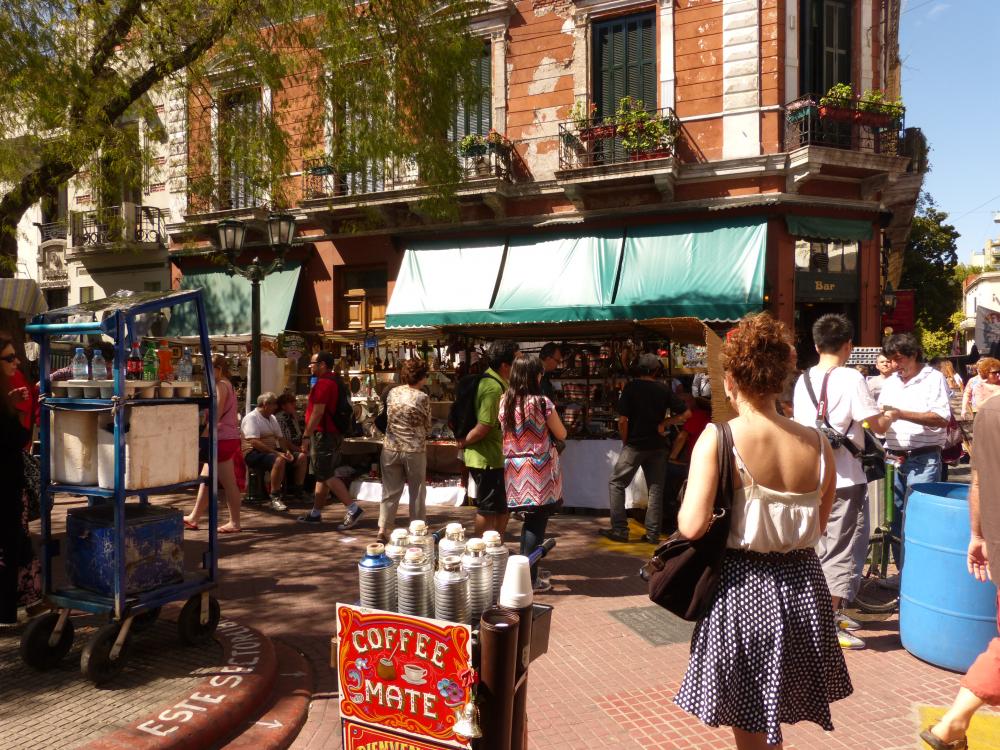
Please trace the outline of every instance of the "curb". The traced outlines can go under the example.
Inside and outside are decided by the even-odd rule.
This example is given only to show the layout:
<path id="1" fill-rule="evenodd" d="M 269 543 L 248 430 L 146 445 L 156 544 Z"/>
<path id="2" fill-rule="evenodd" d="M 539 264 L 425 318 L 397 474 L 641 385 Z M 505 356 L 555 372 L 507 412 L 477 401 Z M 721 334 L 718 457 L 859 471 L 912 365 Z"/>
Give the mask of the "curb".
<path id="1" fill-rule="evenodd" d="M 290 746 L 306 722 L 314 685 L 312 668 L 308 660 L 300 652 L 276 639 L 274 643 L 278 666 L 278 675 L 271 698 L 267 703 L 262 714 L 252 718 L 239 729 L 239 735 L 222 747 L 226 750 L 284 750 Z"/>
<path id="2" fill-rule="evenodd" d="M 215 638 L 223 645 L 223 665 L 206 669 L 206 679 L 169 706 L 133 721 L 129 727 L 117 730 L 82 746 L 79 750 L 202 750 L 217 744 L 230 735 L 250 717 L 256 714 L 269 696 L 276 680 L 277 662 L 274 646 L 266 636 L 256 630 L 224 619 L 219 625 Z"/>

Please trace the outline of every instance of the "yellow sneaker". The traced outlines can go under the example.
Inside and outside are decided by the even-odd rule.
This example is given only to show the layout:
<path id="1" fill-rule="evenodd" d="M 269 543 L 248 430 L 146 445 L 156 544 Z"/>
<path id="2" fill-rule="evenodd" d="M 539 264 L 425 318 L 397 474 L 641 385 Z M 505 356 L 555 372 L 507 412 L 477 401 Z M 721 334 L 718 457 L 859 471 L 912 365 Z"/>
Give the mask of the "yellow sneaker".
<path id="1" fill-rule="evenodd" d="M 860 638 L 852 634 L 845 630 L 838 630 L 838 641 L 841 648 L 845 650 L 857 650 L 864 649 L 866 646 L 865 642 Z"/>

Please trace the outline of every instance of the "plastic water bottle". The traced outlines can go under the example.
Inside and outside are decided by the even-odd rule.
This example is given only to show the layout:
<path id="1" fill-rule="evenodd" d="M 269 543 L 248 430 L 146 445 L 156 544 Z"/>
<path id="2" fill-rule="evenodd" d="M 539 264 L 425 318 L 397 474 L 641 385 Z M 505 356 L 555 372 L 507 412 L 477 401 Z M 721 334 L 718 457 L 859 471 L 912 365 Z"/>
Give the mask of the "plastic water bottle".
<path id="1" fill-rule="evenodd" d="M 108 379 L 108 371 L 107 364 L 100 350 L 95 350 L 91 363 L 91 380 L 104 380 Z"/>
<path id="2" fill-rule="evenodd" d="M 159 361 L 156 350 L 151 342 L 143 358 L 143 366 L 142 381 L 156 381 L 158 378 L 158 365 Z"/>
<path id="3" fill-rule="evenodd" d="M 182 356 L 175 369 L 176 379 L 181 382 L 191 382 L 193 375 L 193 363 L 190 347 L 184 347 Z"/>
<path id="4" fill-rule="evenodd" d="M 77 347 L 71 363 L 72 376 L 74 380 L 90 380 L 89 371 L 88 360 L 82 347 Z"/>

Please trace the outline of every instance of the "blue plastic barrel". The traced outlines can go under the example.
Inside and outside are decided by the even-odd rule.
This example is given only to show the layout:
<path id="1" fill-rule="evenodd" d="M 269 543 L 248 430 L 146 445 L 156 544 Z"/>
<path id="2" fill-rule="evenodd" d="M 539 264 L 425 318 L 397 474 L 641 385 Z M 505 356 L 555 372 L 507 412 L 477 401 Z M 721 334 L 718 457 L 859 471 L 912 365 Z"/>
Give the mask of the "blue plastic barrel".
<path id="1" fill-rule="evenodd" d="M 965 673 L 976 658 L 997 634 L 996 587 L 992 582 L 980 583 L 968 572 L 966 560 L 970 531 L 968 508 L 968 484 L 940 483 L 915 484 L 907 503 L 904 526 L 904 567 L 901 584 L 899 628 L 903 647 L 916 657 L 943 668 Z"/>

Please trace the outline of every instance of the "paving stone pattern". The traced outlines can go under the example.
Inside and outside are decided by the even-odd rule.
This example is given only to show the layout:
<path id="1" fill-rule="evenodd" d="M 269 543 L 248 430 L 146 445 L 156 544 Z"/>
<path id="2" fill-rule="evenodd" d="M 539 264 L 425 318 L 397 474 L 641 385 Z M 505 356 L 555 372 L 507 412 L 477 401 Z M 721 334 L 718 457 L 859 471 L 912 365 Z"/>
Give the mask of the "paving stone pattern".
<path id="1" fill-rule="evenodd" d="M 73 618 L 76 632 L 73 650 L 55 669 L 40 673 L 22 663 L 19 654 L 20 633 L 0 633 L 0 750 L 12 750 L 72 748 L 126 725 L 154 709 L 165 707 L 206 678 L 203 673 L 224 662 L 222 646 L 215 642 L 199 647 L 182 646 L 177 639 L 176 624 L 160 620 L 145 632 L 134 634 L 130 658 L 122 674 L 106 688 L 97 688 L 82 676 L 79 669 L 80 653 L 89 636 L 101 622 L 92 617 Z"/>

